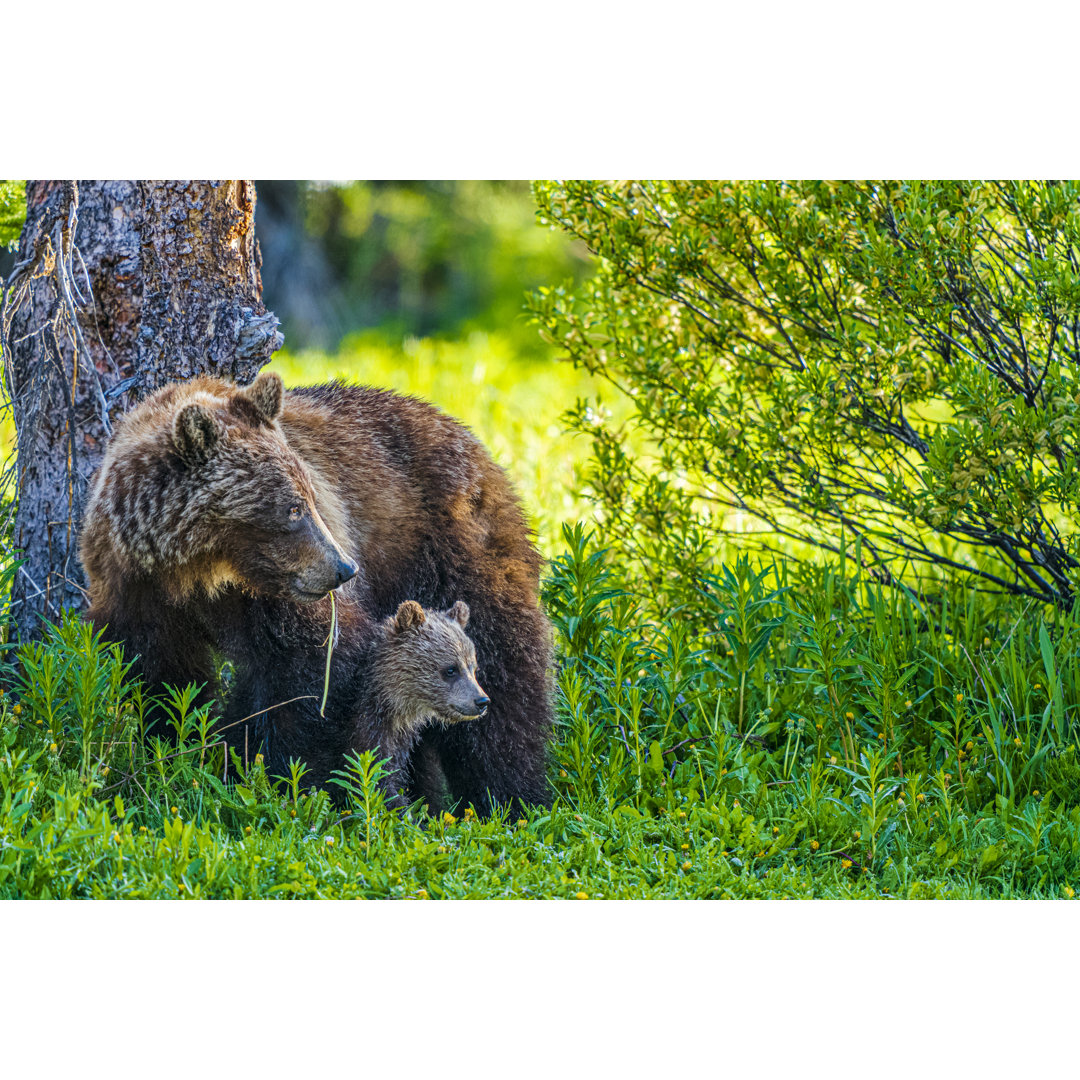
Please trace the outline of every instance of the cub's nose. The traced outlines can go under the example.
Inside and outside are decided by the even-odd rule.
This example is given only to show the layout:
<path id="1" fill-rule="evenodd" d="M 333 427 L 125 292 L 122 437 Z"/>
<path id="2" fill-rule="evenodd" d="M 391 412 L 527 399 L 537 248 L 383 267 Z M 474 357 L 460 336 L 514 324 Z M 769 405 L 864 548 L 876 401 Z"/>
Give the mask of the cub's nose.
<path id="1" fill-rule="evenodd" d="M 336 584 L 339 586 L 352 578 L 357 574 L 359 567 L 356 562 L 346 557 L 338 562 L 336 570 Z"/>
<path id="2" fill-rule="evenodd" d="M 486 696 L 481 696 L 474 699 L 474 703 L 477 709 L 481 710 L 487 707 L 490 701 L 490 699 Z"/>

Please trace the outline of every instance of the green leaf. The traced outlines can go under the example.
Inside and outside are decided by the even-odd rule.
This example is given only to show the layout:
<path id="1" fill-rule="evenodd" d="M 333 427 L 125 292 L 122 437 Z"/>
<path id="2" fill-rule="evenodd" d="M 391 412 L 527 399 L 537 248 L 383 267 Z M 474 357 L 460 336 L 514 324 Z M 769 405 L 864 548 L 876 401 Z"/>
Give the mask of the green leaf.
<path id="1" fill-rule="evenodd" d="M 649 752 L 649 766 L 651 770 L 657 773 L 663 773 L 664 767 L 662 748 L 659 741 L 654 740 L 650 743 Z"/>

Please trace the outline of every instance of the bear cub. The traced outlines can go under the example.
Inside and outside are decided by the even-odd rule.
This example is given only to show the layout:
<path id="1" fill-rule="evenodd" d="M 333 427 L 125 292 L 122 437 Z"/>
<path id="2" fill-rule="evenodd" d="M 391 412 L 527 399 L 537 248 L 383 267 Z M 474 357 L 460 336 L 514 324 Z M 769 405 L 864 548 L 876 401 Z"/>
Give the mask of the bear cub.
<path id="1" fill-rule="evenodd" d="M 393 806 L 408 805 L 398 789 L 408 788 L 410 755 L 422 731 L 432 722 L 444 727 L 484 716 L 490 700 L 476 679 L 477 663 L 475 645 L 465 632 L 469 617 L 469 606 L 460 600 L 444 613 L 424 608 L 410 599 L 400 604 L 395 614 L 378 623 L 355 706 L 354 725 L 345 750 L 355 752 L 377 748 L 379 755 L 389 759 L 384 785 Z"/>

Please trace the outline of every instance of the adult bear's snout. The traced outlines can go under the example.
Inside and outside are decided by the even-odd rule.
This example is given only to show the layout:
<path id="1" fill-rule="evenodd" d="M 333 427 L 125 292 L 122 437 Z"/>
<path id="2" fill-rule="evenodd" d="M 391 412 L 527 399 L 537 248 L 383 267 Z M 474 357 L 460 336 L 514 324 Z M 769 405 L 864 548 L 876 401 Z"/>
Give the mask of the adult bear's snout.
<path id="1" fill-rule="evenodd" d="M 340 586 L 355 576 L 359 570 L 359 564 L 344 555 L 338 562 L 336 574 L 337 580 L 336 584 Z"/>

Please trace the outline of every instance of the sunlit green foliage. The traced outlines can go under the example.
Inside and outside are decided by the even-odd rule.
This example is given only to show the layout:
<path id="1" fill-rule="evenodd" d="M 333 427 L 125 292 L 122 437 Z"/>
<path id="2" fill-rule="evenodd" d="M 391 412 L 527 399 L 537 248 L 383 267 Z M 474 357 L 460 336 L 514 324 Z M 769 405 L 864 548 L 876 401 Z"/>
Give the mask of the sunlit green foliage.
<path id="1" fill-rule="evenodd" d="M 591 549 L 583 531 L 575 528 L 547 586 L 546 601 L 563 640 L 556 789 L 588 819 L 677 816 L 687 832 L 680 847 L 693 870 L 701 853 L 738 835 L 744 850 L 733 854 L 744 874 L 760 879 L 799 868 L 818 896 L 832 889 L 836 871 L 860 877 L 870 889 L 889 895 L 1007 895 L 1016 890 L 1071 897 L 1080 864 L 1080 683 L 1071 673 L 1080 650 L 1080 621 L 1076 613 L 1047 622 L 1013 598 L 988 606 L 965 581 L 950 586 L 932 611 L 906 590 L 884 588 L 847 560 L 812 579 L 793 578 L 786 564 L 756 572 L 744 556 L 713 579 L 702 600 L 712 613 L 713 631 L 693 640 L 684 621 L 646 622 L 647 604 L 623 587 L 616 558 Z M 713 838 L 694 831 L 694 824 L 720 807 Z"/>
<path id="2" fill-rule="evenodd" d="M 26 216 L 25 181 L 2 180 L 0 184 L 0 247 L 15 248 Z"/>
<path id="3" fill-rule="evenodd" d="M 691 592 L 714 570 L 719 533 L 757 528 L 772 547 L 791 539 L 837 551 L 845 534 L 882 580 L 932 578 L 960 569 L 993 586 L 1068 608 L 1077 572 L 1080 484 L 1075 433 L 1080 402 L 1080 186 L 1070 183 L 647 182 L 536 184 L 542 218 L 581 239 L 601 257 L 598 272 L 577 289 L 542 288 L 532 304 L 545 335 L 577 363 L 621 387 L 634 402 L 634 426 L 652 439 L 656 455 L 642 459 L 627 448 L 620 432 L 582 403 L 573 414 L 574 427 L 594 438 L 591 486 L 613 538 L 667 609 L 693 603 Z"/>

